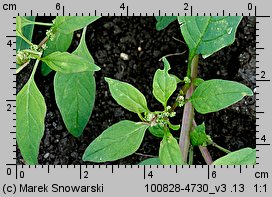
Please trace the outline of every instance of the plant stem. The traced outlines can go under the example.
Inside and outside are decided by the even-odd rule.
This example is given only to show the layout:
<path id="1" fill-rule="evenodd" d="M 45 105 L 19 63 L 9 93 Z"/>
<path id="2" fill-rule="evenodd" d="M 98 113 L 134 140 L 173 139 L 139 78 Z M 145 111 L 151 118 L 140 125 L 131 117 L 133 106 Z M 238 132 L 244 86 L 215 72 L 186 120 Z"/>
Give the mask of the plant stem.
<path id="1" fill-rule="evenodd" d="M 22 38 L 25 42 L 31 46 L 33 45 L 32 42 L 27 39 L 23 34 L 19 33 L 16 32 L 16 35 Z"/>
<path id="2" fill-rule="evenodd" d="M 232 152 L 220 146 L 215 143 L 212 144 L 212 145 L 222 151 L 228 154 L 229 153 L 230 153 Z"/>
<path id="3" fill-rule="evenodd" d="M 49 23 L 37 22 L 32 23 L 36 25 L 48 26 L 52 26 L 53 24 L 54 23 Z"/>
<path id="4" fill-rule="evenodd" d="M 211 165 L 213 162 L 212 158 L 207 147 L 205 146 L 198 146 L 203 157 L 207 165 Z M 194 119 L 192 125 L 194 127 L 198 126 L 197 125 L 195 121 Z"/>
<path id="5" fill-rule="evenodd" d="M 194 149 L 193 151 L 193 147 L 194 148 L 191 144 L 189 151 L 189 158 L 188 163 L 189 165 L 193 165 Z"/>
<path id="6" fill-rule="evenodd" d="M 16 74 L 17 74 L 31 62 L 29 61 L 25 63 L 16 69 Z"/>
<path id="7" fill-rule="evenodd" d="M 189 134 L 191 130 L 192 123 L 194 116 L 194 109 L 191 103 L 189 102 L 187 102 L 184 106 L 182 121 L 182 125 L 181 130 L 180 139 L 179 143 L 182 155 L 184 162 L 188 161 L 187 160 L 190 142 Z M 197 55 L 195 55 L 191 62 L 190 68 L 191 71 L 190 78 L 192 82 L 197 76 L 198 66 L 198 62 L 199 56 Z M 188 99 L 191 97 L 194 91 L 194 87 L 195 88 L 193 83 L 191 83 L 190 87 L 187 92 L 185 98 Z"/>
<path id="8" fill-rule="evenodd" d="M 141 114 L 142 113 L 137 113 L 138 117 L 142 120 L 140 121 L 146 122 L 146 121 Z"/>
<path id="9" fill-rule="evenodd" d="M 30 78 L 33 78 L 34 80 L 34 76 L 37 68 L 40 60 L 38 59 L 37 58 L 31 74 Z"/>
<path id="10" fill-rule="evenodd" d="M 205 146 L 198 146 L 203 158 L 204 158 L 205 161 L 207 165 L 211 165 L 213 162 L 212 158 L 207 147 Z"/>
<path id="11" fill-rule="evenodd" d="M 185 50 L 184 52 L 180 53 L 166 54 L 168 55 L 163 56 L 164 58 L 174 56 L 184 55 L 186 52 Z M 158 60 L 160 61 L 163 59 L 161 58 Z"/>
<path id="12" fill-rule="evenodd" d="M 141 153 L 137 153 L 137 151 L 135 154 L 140 156 L 147 157 L 156 158 L 158 156 L 150 155 Z"/>
<path id="13" fill-rule="evenodd" d="M 48 37 L 46 36 L 38 45 L 39 50 L 48 40 Z"/>

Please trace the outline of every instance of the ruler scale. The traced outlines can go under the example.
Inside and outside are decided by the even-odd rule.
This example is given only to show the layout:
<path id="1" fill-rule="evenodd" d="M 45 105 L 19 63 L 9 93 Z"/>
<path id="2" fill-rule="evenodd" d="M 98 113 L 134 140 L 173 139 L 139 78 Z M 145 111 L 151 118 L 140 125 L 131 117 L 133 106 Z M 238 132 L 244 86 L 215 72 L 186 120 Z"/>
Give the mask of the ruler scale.
<path id="1" fill-rule="evenodd" d="M 160 1 L 155 3 L 144 1 L 112 1 L 108 2 L 104 0 L 90 2 L 84 1 L 69 2 L 62 0 L 30 1 L 2 1 L 0 4 L 2 28 L 1 33 L 1 56 L 2 60 L 1 85 L 1 107 L 2 133 L 1 138 L 0 189 L 0 196 L 72 196 L 76 195 L 81 196 L 97 195 L 102 196 L 116 195 L 123 196 L 127 195 L 134 196 L 163 196 L 167 195 L 176 196 L 186 195 L 191 196 L 203 195 L 208 196 L 216 195 L 225 196 L 246 196 L 250 195 L 271 196 L 271 188 L 272 184 L 271 177 L 272 170 L 271 147 L 271 128 L 269 124 L 272 116 L 271 91 L 271 74 L 272 70 L 270 58 L 272 50 L 271 33 L 272 23 L 270 15 L 271 5 L 269 1 L 259 1 L 255 0 L 247 1 L 243 0 L 237 1 L 230 0 L 222 2 L 208 0 L 199 2 L 195 0 L 185 1 Z M 257 162 L 255 166 L 209 166 L 203 165 L 181 166 L 158 166 L 116 165 L 39 165 L 35 166 L 21 165 L 16 165 L 16 76 L 15 72 L 16 66 L 15 59 L 16 47 L 15 24 L 16 16 L 86 16 L 90 15 L 105 16 L 188 16 L 256 16 L 256 87 L 254 91 L 256 98 L 256 140 Z M 262 141 L 262 136 L 266 136 L 266 142 Z M 7 46 L 8 41 L 11 45 Z"/>

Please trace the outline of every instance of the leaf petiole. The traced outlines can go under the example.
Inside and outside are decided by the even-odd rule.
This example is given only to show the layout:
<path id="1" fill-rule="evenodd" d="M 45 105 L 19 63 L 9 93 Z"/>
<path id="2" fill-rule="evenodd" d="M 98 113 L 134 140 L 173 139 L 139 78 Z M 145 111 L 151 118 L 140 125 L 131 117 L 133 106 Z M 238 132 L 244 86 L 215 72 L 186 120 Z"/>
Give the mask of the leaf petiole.
<path id="1" fill-rule="evenodd" d="M 215 143 L 212 144 L 212 145 L 222 151 L 228 154 L 232 152 L 220 146 Z"/>
<path id="2" fill-rule="evenodd" d="M 31 46 L 34 44 L 26 38 L 21 32 L 16 31 L 16 35 L 22 38 L 25 42 Z"/>
<path id="3" fill-rule="evenodd" d="M 38 59 L 37 59 L 33 68 L 30 78 L 34 78 L 34 76 L 38 66 L 40 60 Z"/>
<path id="4" fill-rule="evenodd" d="M 30 62 L 29 60 L 28 62 L 26 62 L 22 65 L 16 69 L 16 74 L 17 74 L 27 66 Z"/>
<path id="5" fill-rule="evenodd" d="M 36 57 L 37 59 L 41 57 L 42 56 L 42 52 L 40 52 L 28 49 L 23 50 L 28 53 L 39 57 Z"/>
<path id="6" fill-rule="evenodd" d="M 49 23 L 37 22 L 33 22 L 33 24 L 37 25 L 48 26 L 52 26 L 53 24 L 54 23 Z"/>
<path id="7" fill-rule="evenodd" d="M 140 121 L 146 122 L 146 121 L 141 114 L 142 113 L 137 113 L 138 117 L 142 120 Z"/>

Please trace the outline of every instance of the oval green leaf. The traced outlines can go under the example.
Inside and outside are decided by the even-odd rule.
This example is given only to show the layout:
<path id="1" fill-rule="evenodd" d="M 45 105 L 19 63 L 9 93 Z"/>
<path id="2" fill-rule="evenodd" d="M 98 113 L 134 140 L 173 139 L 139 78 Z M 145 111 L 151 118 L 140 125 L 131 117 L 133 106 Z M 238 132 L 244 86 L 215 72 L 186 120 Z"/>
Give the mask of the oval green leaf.
<path id="1" fill-rule="evenodd" d="M 46 113 L 46 107 L 44 99 L 42 95 L 36 85 L 32 76 L 29 80 L 17 95 L 16 120 L 16 137 L 19 148 L 23 157 L 27 164 L 33 165 L 38 163 L 38 157 L 40 142 L 44 134 L 44 121 Z"/>
<path id="2" fill-rule="evenodd" d="M 156 136 L 154 137 L 163 138 L 164 136 L 164 128 L 158 124 L 154 126 L 150 126 L 148 129 L 152 135 Z"/>
<path id="3" fill-rule="evenodd" d="M 61 16 L 57 16 L 52 27 L 53 32 L 61 32 L 65 34 L 68 34 L 80 29 L 84 28 L 84 27 L 100 18 L 99 16 Z"/>
<path id="4" fill-rule="evenodd" d="M 233 43 L 235 39 L 236 30 L 242 18 L 241 16 L 183 16 L 177 18 L 181 25 L 180 29 L 183 36 L 189 48 L 190 54 L 190 60 L 197 54 L 201 54 L 205 58 L 209 56 L 219 50 Z"/>
<path id="5" fill-rule="evenodd" d="M 97 71 L 101 69 L 98 66 L 91 62 L 77 55 L 68 53 L 69 52 L 54 52 L 43 58 L 41 60 L 47 64 L 50 68 L 58 72 L 65 73 L 73 73 L 89 71 Z"/>
<path id="6" fill-rule="evenodd" d="M 159 31 L 165 28 L 171 23 L 178 18 L 175 16 L 157 16 L 155 17 L 157 21 L 156 26 L 156 30 Z"/>
<path id="7" fill-rule="evenodd" d="M 143 139 L 146 130 L 149 126 L 142 123 L 138 123 L 126 120 L 117 123 L 113 125 L 107 129 L 89 145 L 85 152 L 83 156 L 83 161 L 101 162 L 114 161 L 123 158 L 132 154 L 138 150 Z"/>
<path id="8" fill-rule="evenodd" d="M 177 141 L 172 135 L 170 132 L 167 132 L 164 136 L 164 137 L 160 144 L 159 154 L 160 162 L 164 165 L 180 165 L 184 164 L 179 145 L 178 145 Z"/>
<path id="9" fill-rule="evenodd" d="M 57 72 L 54 79 L 54 86 L 55 96 L 56 102 L 62 116 L 64 122 L 68 130 L 73 136 L 78 137 L 82 134 L 84 129 L 88 122 L 91 115 L 94 104 L 95 98 L 95 93 L 96 89 L 95 80 L 92 72 L 85 72 L 68 74 L 64 74 Z"/>
<path id="10" fill-rule="evenodd" d="M 66 74 L 61 73 L 57 72 L 54 79 L 54 88 L 56 100 L 57 105 L 60 110 L 62 117 L 67 129 L 73 136 L 77 137 L 81 135 L 90 118 L 93 109 L 95 98 L 95 94 L 96 88 L 95 79 L 92 72 L 85 72 Z M 87 59 L 90 63 L 94 63 L 94 61 L 86 46 L 85 38 L 86 28 L 85 28 L 82 34 L 81 40 L 79 45 L 73 53 L 83 58 Z"/>
<path id="11" fill-rule="evenodd" d="M 133 86 L 127 83 L 116 80 L 109 78 L 106 77 L 105 80 L 107 81 L 112 96 L 117 102 L 120 105 L 126 109 L 132 112 L 136 113 L 149 112 L 149 109 L 148 109 L 146 100 L 143 94 L 137 89 Z"/>
<path id="12" fill-rule="evenodd" d="M 158 101 L 163 104 L 163 105 L 166 109 L 168 99 L 169 99 L 172 94 L 173 94 L 177 87 L 177 81 L 175 77 L 170 75 L 169 75 L 168 71 L 170 70 L 170 65 L 166 58 L 163 58 L 164 68 L 164 70 L 162 70 L 158 69 L 155 73 L 153 81 L 153 94 Z"/>
<path id="13" fill-rule="evenodd" d="M 213 162 L 213 165 L 252 165 L 256 164 L 256 149 L 247 148 L 243 148 L 243 149 L 238 150 L 230 153 L 225 156 L 222 157 Z"/>
<path id="14" fill-rule="evenodd" d="M 197 112 L 204 114 L 212 112 L 215 112 L 228 107 L 233 104 L 239 101 L 245 96 L 252 96 L 253 94 L 252 90 L 246 86 L 240 83 L 232 81 L 218 79 L 214 79 L 212 80 L 208 80 L 201 83 L 196 89 L 192 96 L 191 96 L 190 100 Z"/>
<path id="15" fill-rule="evenodd" d="M 69 47 L 71 44 L 73 37 L 73 32 L 68 34 L 64 34 L 59 32 L 57 32 L 53 41 L 49 40 L 47 43 L 47 48 L 44 52 L 43 55 L 44 57 L 56 51 L 63 52 L 67 51 Z M 43 61 L 41 67 L 41 71 L 43 75 L 43 76 L 47 76 L 52 70 L 51 68 L 47 66 Z"/>
<path id="16" fill-rule="evenodd" d="M 144 160 L 137 165 L 161 165 L 160 159 L 158 158 L 150 158 L 145 160 Z"/>

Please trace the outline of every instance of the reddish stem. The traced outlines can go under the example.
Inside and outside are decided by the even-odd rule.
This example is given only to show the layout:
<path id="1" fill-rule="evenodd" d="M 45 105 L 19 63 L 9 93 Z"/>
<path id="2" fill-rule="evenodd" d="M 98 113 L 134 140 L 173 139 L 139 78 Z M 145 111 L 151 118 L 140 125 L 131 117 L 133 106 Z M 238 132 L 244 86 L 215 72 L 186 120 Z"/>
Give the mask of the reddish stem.
<path id="1" fill-rule="evenodd" d="M 184 107 L 182 121 L 182 125 L 181 130 L 180 139 L 179 143 L 182 155 L 184 162 L 188 161 L 187 160 L 189 148 L 190 143 L 190 139 L 189 134 L 191 129 L 192 123 L 192 121 L 194 117 L 194 110 L 191 103 L 189 102 L 187 102 Z M 186 98 L 190 98 L 193 92 L 193 86 L 191 86 L 187 92 L 186 97 Z"/>
<path id="2" fill-rule="evenodd" d="M 207 147 L 203 146 L 198 146 L 203 157 L 205 161 L 208 165 L 211 165 L 213 162 L 212 158 L 209 152 Z M 195 121 L 196 120 L 193 120 L 192 125 L 194 127 L 198 126 L 197 125 Z"/>
<path id="3" fill-rule="evenodd" d="M 191 130 L 192 124 L 192 122 L 194 118 L 194 109 L 191 103 L 192 102 L 187 102 L 184 107 L 183 115 L 182 120 L 182 125 L 181 130 L 180 139 L 179 143 L 182 155 L 184 162 L 188 161 L 187 160 L 189 150 L 190 140 L 189 134 Z M 190 65 L 190 69 L 189 70 L 191 71 L 190 75 L 191 81 L 192 81 L 197 77 L 198 67 L 198 61 L 199 57 L 197 54 L 191 61 L 189 67 Z M 192 95 L 194 91 L 194 86 L 192 82 L 191 84 L 191 85 L 186 94 L 186 99 L 189 99 Z"/>
<path id="4" fill-rule="evenodd" d="M 211 165 L 213 162 L 212 158 L 207 147 L 203 146 L 199 146 L 200 151 L 204 159 L 207 164 L 207 165 Z"/>

